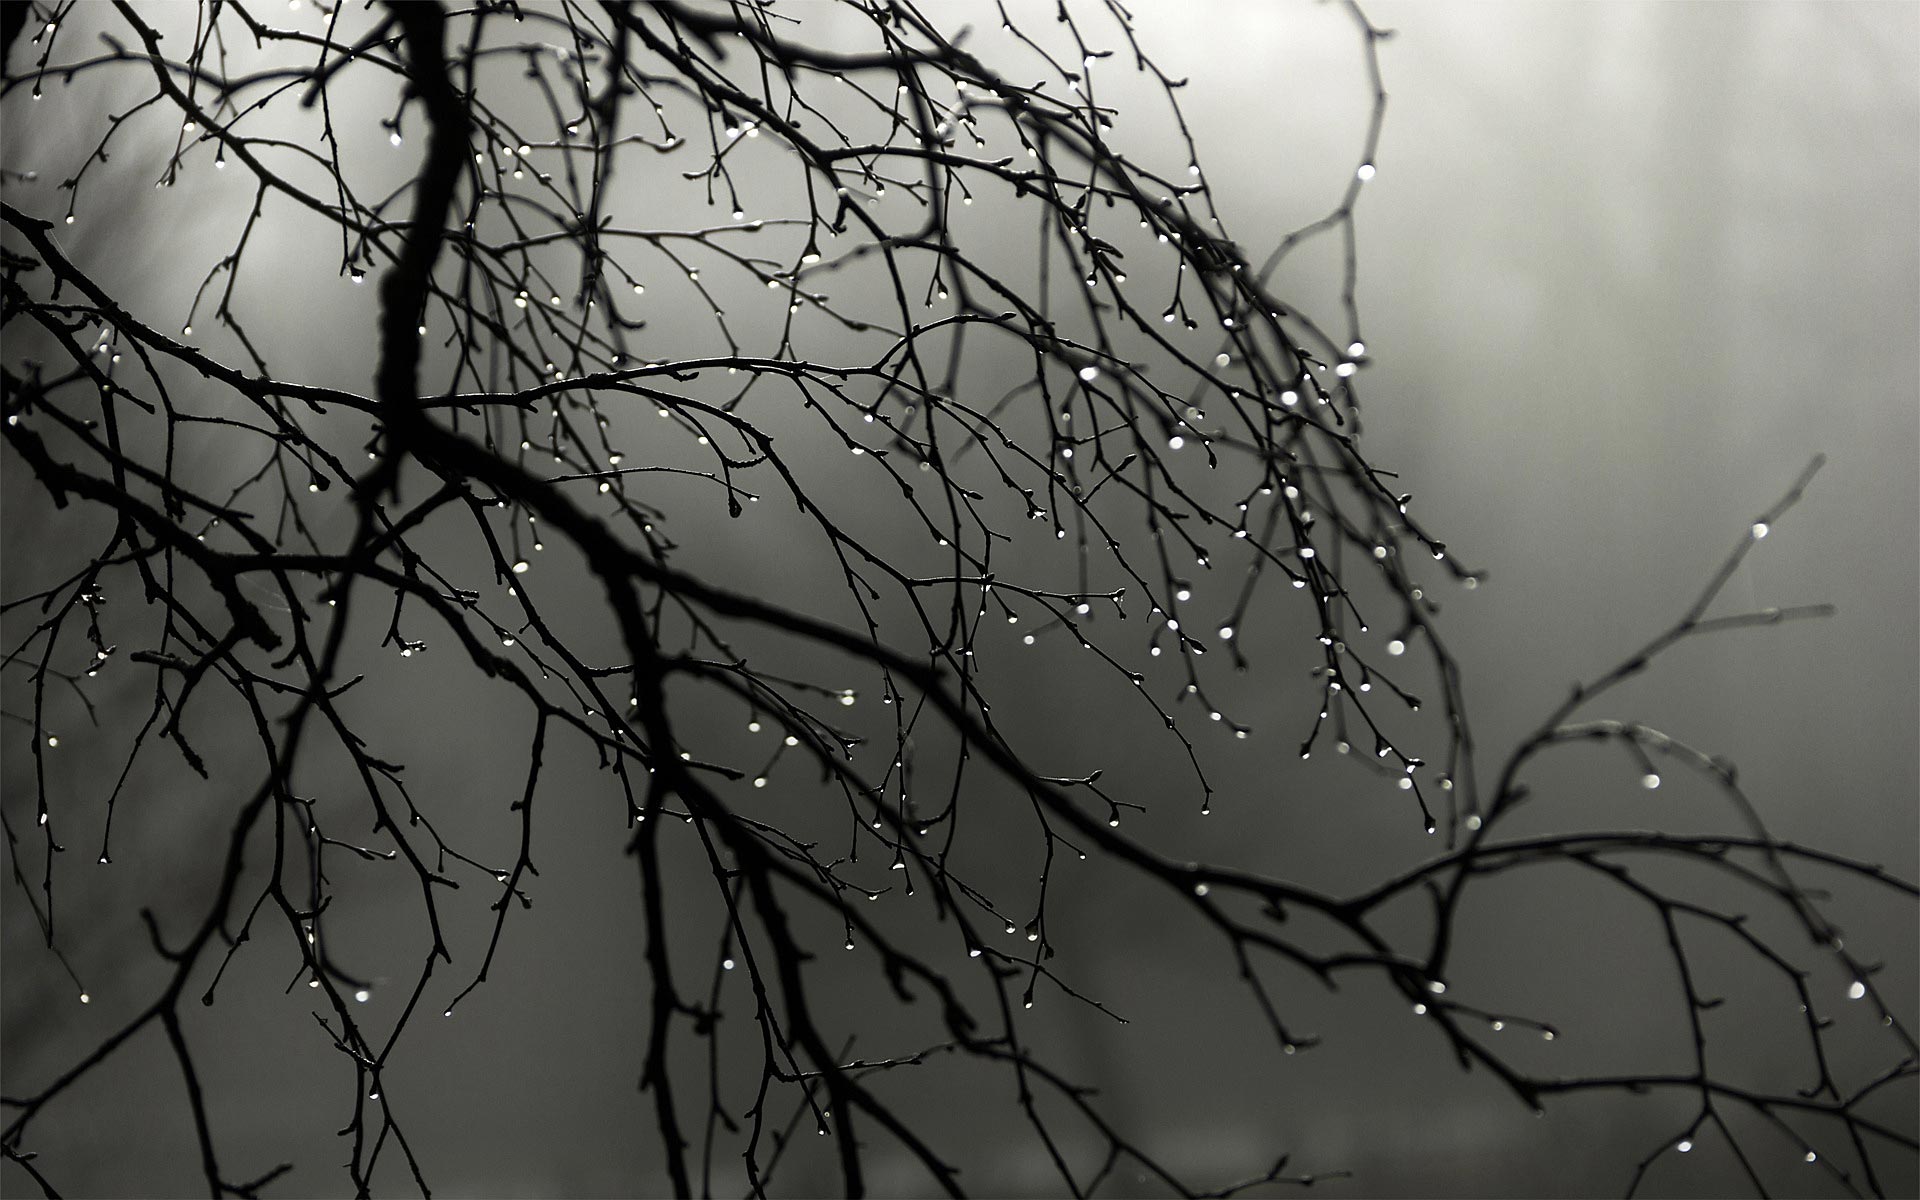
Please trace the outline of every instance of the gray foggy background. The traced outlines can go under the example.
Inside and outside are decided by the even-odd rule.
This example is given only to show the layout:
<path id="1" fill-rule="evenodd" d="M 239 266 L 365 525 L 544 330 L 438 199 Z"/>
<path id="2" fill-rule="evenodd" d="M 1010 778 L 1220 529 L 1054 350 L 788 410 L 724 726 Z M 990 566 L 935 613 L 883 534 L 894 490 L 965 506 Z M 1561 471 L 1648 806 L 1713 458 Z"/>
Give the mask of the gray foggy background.
<path id="1" fill-rule="evenodd" d="M 1372 362 L 1363 379 L 1371 457 L 1400 471 L 1430 526 L 1490 582 L 1444 595 L 1442 624 L 1459 659 L 1486 767 L 1565 693 L 1675 619 L 1736 540 L 1816 451 L 1830 464 L 1727 589 L 1728 609 L 1833 601 L 1835 618 L 1684 645 L 1598 711 L 1644 721 L 1730 758 L 1776 833 L 1920 875 L 1920 538 L 1920 8 L 1913 5 L 1378 4 L 1366 11 L 1397 34 L 1380 49 L 1391 108 L 1359 214 L 1360 312 Z M 1440 1041 L 1383 988 L 1286 986 L 1290 1020 L 1328 1043 L 1287 1059 L 1275 1053 L 1220 947 L 1116 873 L 1079 878 L 1049 904 L 1064 973 L 1131 1021 L 1120 1027 L 1052 997 L 1032 1012 L 1027 1030 L 1157 1154 L 1211 1183 L 1253 1173 L 1284 1147 L 1300 1171 L 1352 1170 L 1331 1195 L 1608 1195 L 1689 1109 L 1683 1097 L 1564 1101 L 1536 1120 L 1482 1075 L 1461 1076 Z M 618 1195 L 662 1191 L 649 1102 L 637 1094 L 644 991 L 634 870 L 602 776 L 565 758 L 542 784 L 534 909 L 512 912 L 493 979 L 449 1020 L 414 1023 L 389 1082 L 441 1195 Z M 1332 5 L 1184 2 L 1138 6 L 1142 43 L 1191 84 L 1180 97 L 1228 227 L 1254 254 L 1333 205 L 1354 169 L 1370 99 L 1350 18 Z M 5 1091 L 33 1088 L 143 1003 L 155 979 L 134 912 L 169 893 L 199 902 L 193 864 L 220 837 L 205 785 L 158 753 L 138 805 L 124 805 L 112 880 L 78 875 L 89 841 L 76 832 L 63 919 L 94 1004 L 80 1008 L 11 889 L 5 906 Z M 1528 1064 L 1569 1074 L 1681 1062 L 1671 979 L 1645 917 L 1561 873 L 1490 888 L 1459 971 L 1477 999 L 1556 1022 L 1569 1036 Z M 1246 749 L 1209 743 L 1217 812 L 1200 826 L 1181 797 L 1163 818 L 1168 853 L 1244 865 L 1344 891 L 1433 851 L 1401 803 L 1335 756 L 1293 757 L 1313 695 L 1290 667 L 1230 684 L 1252 721 L 1282 733 Z M 230 1174 L 299 1161 L 281 1194 L 337 1192 L 349 1078 L 286 983 L 292 956 L 264 945 L 238 959 L 220 1006 L 187 1014 Z M 508 856 L 526 740 L 519 706 L 472 689 L 448 654 L 386 670 L 364 710 L 421 795 L 473 799 L 463 833 Z M 37 1121 L 29 1143 L 72 1194 L 191 1194 L 199 1187 L 190 1126 L 164 1043 L 150 1033 Z M 1005 1078 L 938 1062 L 890 1094 L 933 1125 L 972 1191 L 1013 1195 L 1054 1186 L 1041 1149 L 1022 1133 Z M 1113 705 L 1044 665 L 1005 689 L 996 713 L 1066 772 L 1118 761 L 1147 785 L 1181 786 L 1163 744 L 1130 745 Z M 103 227 L 77 254 L 165 328 L 227 237 L 227 209 Z M 1713 800 L 1680 780 L 1649 797 L 1619 757 L 1577 749 L 1534 773 L 1538 827 L 1704 825 Z M 257 296 L 280 371 L 365 389 L 369 296 L 340 289 Z M 418 965 L 412 882 L 337 862 L 338 940 L 401 984 Z M 59 178 L 98 112 L 54 92 L 30 115 L 5 102 L 6 165 Z M 1917 932 L 1912 909 L 1842 889 L 1835 911 L 1912 1015 Z M 70 535 L 7 460 L 6 594 L 52 570 Z M 686 533 L 723 581 L 817 580 L 791 544 L 715 524 Z M 919 1042 L 860 970 L 827 963 L 871 1055 Z M 1744 1034 L 1757 1078 L 1800 1061 L 1776 1043 L 1785 999 L 1770 991 L 1729 1005 L 1728 1045 Z M 1289 267 L 1276 289 L 1310 312 L 1336 312 L 1338 251 L 1331 240 Z M 1649 1177 L 1650 1195 L 1738 1191 L 1732 1160 L 1705 1147 Z M 73 721 L 55 778 L 78 799 L 118 768 Z M 484 947 L 490 913 L 451 917 L 457 964 L 435 986 L 462 985 Z M 9 816 L 31 812 L 31 765 L 10 722 L 4 767 Z M 802 1195 L 835 1190 L 831 1159 L 803 1144 L 782 1186 Z M 925 1191 L 917 1168 L 876 1155 L 875 1192 Z M 333 250 L 289 241 L 261 248 L 289 273 Z M 691 921 L 676 954 L 711 954 L 720 927 Z M 1147 94 L 1117 69 L 1107 99 L 1124 113 Z M 14 204 L 55 217 L 63 200 L 8 185 Z M 115 160 L 129 178 L 149 178 L 164 148 Z M 954 4 L 942 17 L 992 26 L 990 6 Z M 1268 663 L 1302 633 L 1276 618 Z M 407 1190 L 397 1155 L 378 1182 Z M 31 1185 L 10 1165 L 0 1179 L 11 1195 Z M 1805 1195 L 1833 1191 L 1831 1179 L 1808 1171 Z M 1910 1088 L 1889 1119 L 1915 1123 Z M 370 1023 L 397 994 L 375 988 Z M 1888 1190 L 1913 1194 L 1911 1162 Z"/>

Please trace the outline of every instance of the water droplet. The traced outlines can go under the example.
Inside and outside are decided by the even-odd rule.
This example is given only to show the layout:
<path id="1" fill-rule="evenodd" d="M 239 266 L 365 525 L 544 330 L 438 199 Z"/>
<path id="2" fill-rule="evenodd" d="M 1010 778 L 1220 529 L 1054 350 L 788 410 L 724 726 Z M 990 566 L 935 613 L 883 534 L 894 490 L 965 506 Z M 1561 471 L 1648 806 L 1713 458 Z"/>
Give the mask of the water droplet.
<path id="1" fill-rule="evenodd" d="M 517 575 L 526 573 L 530 568 L 530 564 L 525 560 L 519 560 L 514 563 L 511 568 L 512 572 Z"/>
<path id="2" fill-rule="evenodd" d="M 1768 524 L 1764 522 L 1758 522 L 1753 525 L 1751 531 L 1752 537 L 1756 540 L 1765 538 L 1770 533 L 1770 528 Z"/>
<path id="3" fill-rule="evenodd" d="M 1360 165 L 1356 172 L 1356 178 L 1362 182 L 1370 181 L 1377 173 L 1374 164 L 1368 162 Z"/>
<path id="4" fill-rule="evenodd" d="M 79 1002 L 83 1004 L 90 1004 L 91 1000 L 90 994 L 86 992 L 81 992 L 79 995 Z"/>
<path id="5" fill-rule="evenodd" d="M 1387 644 L 1386 651 L 1391 656 L 1399 656 L 1404 654 L 1406 648 L 1404 642 L 1398 639 L 1394 639 Z"/>
<path id="6" fill-rule="evenodd" d="M 1675 1149 L 1680 1153 L 1689 1153 L 1693 1148 L 1693 1144 L 1691 1140 L 1683 1139 L 1676 1144 Z"/>
<path id="7" fill-rule="evenodd" d="M 1100 372 L 1098 368 L 1090 365 L 1078 369 L 1078 378 L 1083 382 L 1090 383 L 1096 380 L 1099 376 Z"/>
<path id="8" fill-rule="evenodd" d="M 357 989 L 354 994 L 354 1000 L 359 1003 L 367 1003 L 371 997 L 371 992 L 366 989 Z"/>
<path id="9" fill-rule="evenodd" d="M 1856 980 L 1847 989 L 1847 997 L 1851 1000 L 1859 1000 L 1865 997 L 1867 990 L 1864 981 Z"/>

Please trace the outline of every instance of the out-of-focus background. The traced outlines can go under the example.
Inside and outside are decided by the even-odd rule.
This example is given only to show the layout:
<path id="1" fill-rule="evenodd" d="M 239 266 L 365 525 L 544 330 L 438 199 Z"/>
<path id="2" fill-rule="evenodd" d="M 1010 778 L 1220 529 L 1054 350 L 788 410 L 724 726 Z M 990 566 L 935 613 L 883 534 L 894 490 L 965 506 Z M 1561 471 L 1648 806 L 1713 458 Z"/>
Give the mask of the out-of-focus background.
<path id="1" fill-rule="evenodd" d="M 1442 617 L 1490 763 L 1566 692 L 1676 618 L 1734 543 L 1816 452 L 1829 465 L 1726 590 L 1730 609 L 1832 601 L 1834 618 L 1686 644 L 1602 707 L 1731 758 L 1776 833 L 1920 876 L 1920 7 L 1908 4 L 1372 4 L 1390 110 L 1357 218 L 1367 440 L 1461 559 L 1490 575 L 1477 590 L 1447 589 Z M 1437 1038 L 1383 988 L 1287 985 L 1290 1019 L 1327 1043 L 1296 1057 L 1276 1054 L 1220 948 L 1113 874 L 1062 887 L 1052 914 L 1064 972 L 1130 1020 L 1119 1026 L 1055 998 L 1035 1009 L 1026 1028 L 1168 1162 L 1224 1184 L 1290 1148 L 1296 1171 L 1352 1171 L 1333 1195 L 1611 1194 L 1687 1110 L 1685 1097 L 1557 1102 L 1538 1120 L 1483 1075 L 1461 1076 Z M 512 914 L 493 980 L 450 1021 L 414 1025 L 390 1085 L 440 1195 L 623 1195 L 663 1190 L 648 1102 L 637 1094 L 644 989 L 633 867 L 603 782 L 586 763 L 556 768 L 541 819 L 537 904 Z M 1228 229 L 1255 254 L 1334 204 L 1353 173 L 1371 99 L 1351 18 L 1336 5 L 1185 0 L 1135 8 L 1141 40 L 1186 87 L 1180 98 Z M 1537 1069 L 1580 1073 L 1684 1062 L 1673 981 L 1646 916 L 1570 878 L 1517 879 L 1472 917 L 1460 974 L 1486 1002 L 1551 1020 L 1569 1032 Z M 190 774 L 156 767 L 106 885 L 82 881 L 61 916 L 95 1002 L 79 1008 L 11 882 L 5 904 L 5 1092 L 28 1092 L 140 1005 L 153 978 L 135 913 L 152 895 L 203 887 L 180 867 L 217 834 Z M 1294 758 L 1309 683 L 1292 671 L 1230 685 L 1257 723 L 1288 731 L 1259 749 L 1209 746 L 1219 796 L 1208 822 L 1166 819 L 1180 851 L 1346 890 L 1432 850 L 1402 806 L 1349 763 Z M 243 959 L 221 1005 L 190 1014 L 222 1150 L 241 1176 L 294 1157 L 287 1195 L 338 1192 L 349 1081 L 297 995 L 280 995 L 291 961 Z M 30 1144 L 73 1195 L 189 1194 L 199 1169 L 176 1073 L 158 1036 L 146 1036 L 35 1124 Z M 430 655 L 368 709 L 422 794 L 470 794 L 499 846 L 526 752 L 513 706 L 448 691 L 460 676 Z M 1021 1133 L 1007 1079 L 936 1062 L 898 1092 L 983 1195 L 1052 1188 L 1044 1151 Z M 89 214 L 75 253 L 164 328 L 233 230 L 129 204 Z M 1682 780 L 1647 796 L 1619 756 L 1577 750 L 1534 774 L 1537 825 L 1704 826 L 1714 798 Z M 50 218 L 99 112 L 79 89 L 4 102 L 5 166 L 41 172 L 39 191 L 9 181 L 9 201 Z M 1037 669 L 995 712 L 1065 773 L 1118 758 L 1111 705 Z M 268 304 L 253 320 L 303 370 L 363 389 L 369 311 L 346 290 Z M 51 570 L 70 538 L 12 458 L 4 479 L 7 596 Z M 1887 962 L 1881 985 L 1915 1016 L 1915 912 L 1839 886 L 1850 943 Z M 408 889 L 367 871 L 348 921 L 400 978 L 417 956 Z M 1792 998 L 1775 984 L 1736 993 L 1724 1026 L 1757 1078 L 1800 1067 L 1775 1034 Z M 1651 1194 L 1720 1195 L 1741 1185 L 1724 1146 L 1657 1164 Z M 1276 289 L 1309 311 L 1337 311 L 1337 242 L 1286 267 Z M 82 795 L 118 766 L 76 719 L 55 781 Z M 3 768 L 10 816 L 31 812 L 31 766 L 9 721 Z M 789 552 L 715 525 L 739 581 Z M 782 1186 L 806 1195 L 835 1189 L 831 1160 L 803 1145 Z M 897 1051 L 909 1031 L 882 1015 L 861 1020 L 863 1054 Z M 905 1159 L 877 1168 L 876 1192 L 920 1192 L 929 1184 Z M 459 979 L 485 943 L 485 912 L 458 919 Z M 1151 93 L 1117 68 L 1104 99 L 1124 113 Z M 838 965 L 850 1013 L 867 1012 L 873 981 Z M 991 5 L 953 4 L 937 17 L 994 27 Z M 800 7 L 802 33 L 831 44 L 836 25 Z M 1795 1194 L 1836 1193 L 1834 1179 L 1809 1169 Z M 686 953 L 708 952 L 719 925 L 687 930 Z M 1171 765 L 1144 762 L 1137 780 L 1182 778 Z M 1910 1090 L 1888 1119 L 1915 1123 Z M 1913 1163 L 1885 1183 L 1911 1195 Z M 409 1188 L 396 1157 L 380 1183 Z M 110 170 L 152 173 L 128 152 Z M 403 998 L 376 988 L 368 1015 Z M 31 1185 L 8 1165 L 9 1195 Z"/>

